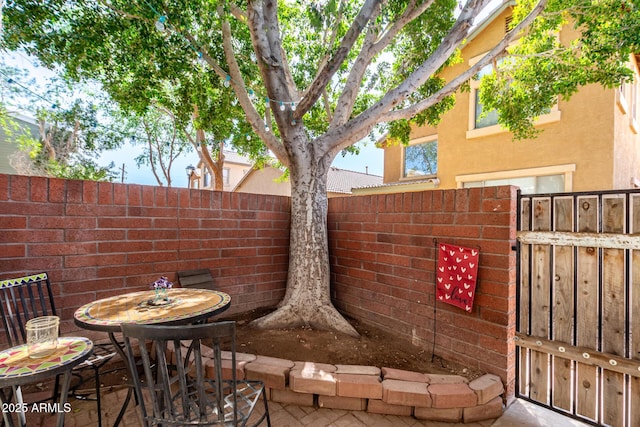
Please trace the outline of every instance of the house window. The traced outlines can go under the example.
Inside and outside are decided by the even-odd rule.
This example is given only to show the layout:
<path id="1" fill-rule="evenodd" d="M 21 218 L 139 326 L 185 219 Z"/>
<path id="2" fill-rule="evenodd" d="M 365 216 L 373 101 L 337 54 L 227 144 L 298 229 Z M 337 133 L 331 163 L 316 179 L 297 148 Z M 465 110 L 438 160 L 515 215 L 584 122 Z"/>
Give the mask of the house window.
<path id="1" fill-rule="evenodd" d="M 223 181 L 224 185 L 229 185 L 230 181 L 230 168 L 223 168 Z"/>
<path id="2" fill-rule="evenodd" d="M 622 82 L 616 94 L 616 98 L 617 104 L 622 114 L 628 115 L 629 125 L 633 133 L 640 133 L 640 109 L 638 105 L 639 102 L 640 92 L 638 85 L 639 76 L 637 70 L 632 82 Z"/>
<path id="3" fill-rule="evenodd" d="M 437 140 L 432 140 L 427 142 L 417 143 L 404 147 L 404 156 L 403 178 L 411 178 L 429 176 L 435 176 L 437 173 Z"/>
<path id="4" fill-rule="evenodd" d="M 492 63 L 482 68 L 475 79 L 473 79 L 471 84 L 475 107 L 474 124 L 474 129 L 482 128 L 499 124 L 498 123 L 498 114 L 496 110 L 489 111 L 484 114 L 482 103 L 480 102 L 479 91 L 480 80 L 486 75 L 490 74 L 492 71 Z"/>
<path id="5" fill-rule="evenodd" d="M 562 192 L 564 191 L 564 175 L 551 175 L 547 176 L 536 176 L 505 179 L 478 181 L 464 183 L 464 188 L 481 187 L 498 186 L 511 185 L 519 187 L 523 195 L 524 194 L 553 193 Z"/>
<path id="6" fill-rule="evenodd" d="M 203 184 L 203 188 L 206 188 L 210 186 L 211 182 L 211 174 L 208 168 L 204 168 Z"/>
<path id="7" fill-rule="evenodd" d="M 637 134 L 638 126 L 638 85 L 637 81 L 639 76 L 636 74 L 630 88 L 630 126 Z"/>
<path id="8" fill-rule="evenodd" d="M 527 169 L 493 172 L 480 174 L 464 175 L 460 175 L 456 177 L 458 188 L 466 188 L 511 185 L 518 186 L 523 194 L 555 193 L 572 191 L 573 174 L 575 171 L 575 164 L 562 165 Z"/>
<path id="9" fill-rule="evenodd" d="M 493 64 L 488 64 L 479 71 L 475 78 L 471 79 L 470 84 L 469 115 L 468 130 L 466 133 L 466 139 L 478 138 L 501 133 L 508 131 L 498 124 L 498 114 L 496 110 L 485 112 L 479 98 L 479 92 L 480 82 L 483 76 L 490 74 L 493 70 Z M 557 103 L 549 109 L 549 111 L 536 119 L 535 124 L 540 125 L 557 122 L 561 119 L 561 113 Z M 469 59 L 469 66 L 473 66 L 484 57 L 484 54 Z"/>

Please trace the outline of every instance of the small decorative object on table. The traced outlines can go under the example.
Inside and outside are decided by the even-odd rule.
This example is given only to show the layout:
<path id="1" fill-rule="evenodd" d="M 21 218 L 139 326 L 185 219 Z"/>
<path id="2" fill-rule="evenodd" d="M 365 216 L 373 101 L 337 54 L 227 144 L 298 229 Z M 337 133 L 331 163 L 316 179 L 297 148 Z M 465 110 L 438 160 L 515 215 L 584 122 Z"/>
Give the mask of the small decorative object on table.
<path id="1" fill-rule="evenodd" d="M 155 305 L 165 305 L 171 302 L 169 298 L 166 290 L 172 288 L 173 283 L 169 281 L 167 277 L 163 276 L 150 285 L 155 291 L 155 296 L 153 300 L 148 303 Z"/>

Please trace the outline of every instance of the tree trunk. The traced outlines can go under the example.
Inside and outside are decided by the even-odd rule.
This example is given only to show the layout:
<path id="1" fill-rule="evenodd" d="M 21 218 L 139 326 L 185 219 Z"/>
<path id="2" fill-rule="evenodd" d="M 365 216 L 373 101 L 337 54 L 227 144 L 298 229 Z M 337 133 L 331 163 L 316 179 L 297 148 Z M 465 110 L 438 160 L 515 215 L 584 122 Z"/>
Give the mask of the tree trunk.
<path id="1" fill-rule="evenodd" d="M 275 312 L 252 322 L 253 326 L 266 329 L 304 325 L 323 330 L 332 330 L 355 336 L 360 336 L 351 325 L 334 307 L 330 298 L 330 275 L 328 247 L 327 222 L 328 199 L 327 194 L 327 178 L 328 166 L 316 162 L 290 166 L 291 198 L 291 226 L 288 279 L 285 297 Z"/>

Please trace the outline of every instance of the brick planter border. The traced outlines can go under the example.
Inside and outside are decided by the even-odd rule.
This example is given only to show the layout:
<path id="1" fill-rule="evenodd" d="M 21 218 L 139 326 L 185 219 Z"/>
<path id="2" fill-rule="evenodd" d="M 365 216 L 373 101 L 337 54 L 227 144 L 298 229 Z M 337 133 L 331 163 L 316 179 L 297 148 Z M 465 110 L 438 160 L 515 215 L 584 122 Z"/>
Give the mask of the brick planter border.
<path id="1" fill-rule="evenodd" d="M 470 422 L 498 418 L 503 414 L 505 386 L 497 375 L 487 374 L 470 382 L 466 378 L 455 375 L 433 375 L 395 369 L 353 365 L 334 365 L 309 362 L 297 362 L 274 358 L 262 358 L 258 358 L 243 365 L 245 378 L 266 380 L 268 399 L 276 402 L 301 406 L 317 406 L 336 409 L 362 411 L 380 414 L 412 416 L 418 419 L 448 422 Z M 240 353 L 236 356 L 243 360 L 250 359 L 252 355 Z"/>

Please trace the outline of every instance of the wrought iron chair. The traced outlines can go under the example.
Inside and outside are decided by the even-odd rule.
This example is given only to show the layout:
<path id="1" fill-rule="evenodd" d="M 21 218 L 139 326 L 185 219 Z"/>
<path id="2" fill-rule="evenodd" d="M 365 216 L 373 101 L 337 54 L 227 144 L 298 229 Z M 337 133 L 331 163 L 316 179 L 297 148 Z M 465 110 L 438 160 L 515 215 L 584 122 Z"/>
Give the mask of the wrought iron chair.
<path id="1" fill-rule="evenodd" d="M 8 346 L 15 346 L 26 342 L 26 333 L 25 324 L 29 319 L 40 316 L 57 315 L 54 299 L 51 289 L 51 285 L 47 272 L 0 281 L 0 312 Z M 99 371 L 116 353 L 111 344 L 95 344 L 93 355 L 85 362 L 77 366 L 73 371 L 74 376 L 80 379 L 72 388 L 69 393 L 77 398 L 96 400 L 98 415 L 98 425 L 101 427 L 101 407 Z M 88 369 L 93 370 L 93 377 L 95 381 L 95 398 L 91 398 L 87 395 L 76 393 L 77 388 L 86 380 L 79 372 Z M 57 377 L 54 385 L 54 389 L 51 398 L 56 401 L 60 392 L 59 387 L 59 378 Z M 21 401 L 22 395 L 19 388 L 14 391 L 17 400 Z M 24 424 L 24 416 L 21 420 Z"/>
<path id="2" fill-rule="evenodd" d="M 265 421 L 271 426 L 264 385 L 261 381 L 236 379 L 235 322 L 227 321 L 214 323 L 174 326 L 131 324 L 123 324 L 122 329 L 125 345 L 143 420 L 145 425 L 246 426 L 249 421 L 254 427 Z M 231 360 L 230 379 L 223 378 L 222 361 L 222 343 L 231 341 Z M 214 379 L 205 378 L 205 360 L 202 352 L 208 347 L 213 348 Z M 145 373 L 139 373 L 134 360 L 139 353 Z M 253 413 L 261 396 L 264 403 L 264 413 Z"/>
<path id="3" fill-rule="evenodd" d="M 177 274 L 179 281 L 181 287 L 187 288 L 187 287 L 213 290 L 217 290 L 216 289 L 210 269 L 196 269 L 192 270 L 178 271 Z"/>

